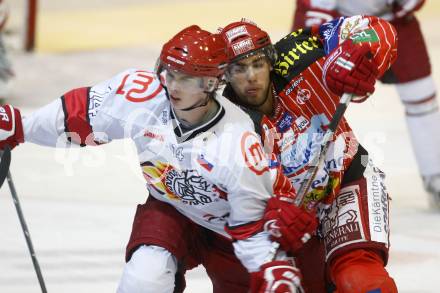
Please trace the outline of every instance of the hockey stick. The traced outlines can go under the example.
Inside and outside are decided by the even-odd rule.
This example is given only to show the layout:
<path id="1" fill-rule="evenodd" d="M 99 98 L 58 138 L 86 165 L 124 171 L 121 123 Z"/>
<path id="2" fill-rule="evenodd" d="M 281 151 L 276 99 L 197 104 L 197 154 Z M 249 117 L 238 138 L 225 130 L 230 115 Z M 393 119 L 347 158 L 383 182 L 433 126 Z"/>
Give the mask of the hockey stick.
<path id="1" fill-rule="evenodd" d="M 16 210 L 18 215 L 28 248 L 33 264 L 41 289 L 42 293 L 47 293 L 46 287 L 36 255 L 33 246 L 28 228 L 24 218 L 19 200 L 16 191 L 9 168 L 10 163 L 11 159 L 11 153 L 9 148 L 5 148 L 2 155 L 0 165 L 0 179 L 2 184 L 6 176 L 8 183 Z"/>
<path id="2" fill-rule="evenodd" d="M 3 184 L 5 179 L 6 179 L 9 169 L 11 158 L 11 153 L 10 148 L 6 146 L 1 152 L 0 171 L 0 188 Z"/>
<path id="3" fill-rule="evenodd" d="M 328 128 L 323 137 L 320 151 L 314 155 L 311 164 L 310 162 L 311 167 L 307 171 L 305 178 L 301 184 L 294 202 L 296 206 L 302 206 L 304 198 L 309 190 L 319 168 L 323 163 L 325 159 L 326 153 L 329 147 L 332 140 L 334 134 L 353 96 L 354 95 L 345 93 L 341 97 L 338 105 L 337 105 L 335 113 L 332 118 L 328 127 Z"/>

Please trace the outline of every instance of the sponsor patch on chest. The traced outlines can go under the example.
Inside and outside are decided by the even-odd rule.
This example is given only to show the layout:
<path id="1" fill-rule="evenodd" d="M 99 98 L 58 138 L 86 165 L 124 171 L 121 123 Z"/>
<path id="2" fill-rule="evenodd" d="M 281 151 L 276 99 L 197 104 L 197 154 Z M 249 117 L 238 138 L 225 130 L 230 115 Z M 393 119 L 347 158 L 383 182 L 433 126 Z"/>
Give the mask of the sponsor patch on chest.
<path id="1" fill-rule="evenodd" d="M 288 112 L 284 112 L 284 113 L 281 118 L 277 123 L 277 127 L 280 132 L 285 132 L 290 128 L 293 123 L 294 119 L 293 115 Z"/>

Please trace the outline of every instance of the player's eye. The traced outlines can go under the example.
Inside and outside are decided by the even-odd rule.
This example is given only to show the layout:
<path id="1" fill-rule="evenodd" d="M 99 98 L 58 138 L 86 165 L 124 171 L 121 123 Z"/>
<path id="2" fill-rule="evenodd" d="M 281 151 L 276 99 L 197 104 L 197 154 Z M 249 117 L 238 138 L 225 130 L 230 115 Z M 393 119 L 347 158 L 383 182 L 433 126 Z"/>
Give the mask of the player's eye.
<path id="1" fill-rule="evenodd" d="M 247 66 L 245 65 L 239 64 L 235 64 L 237 65 L 233 65 L 232 70 L 231 70 L 233 74 L 237 74 L 244 73 L 246 72 Z"/>

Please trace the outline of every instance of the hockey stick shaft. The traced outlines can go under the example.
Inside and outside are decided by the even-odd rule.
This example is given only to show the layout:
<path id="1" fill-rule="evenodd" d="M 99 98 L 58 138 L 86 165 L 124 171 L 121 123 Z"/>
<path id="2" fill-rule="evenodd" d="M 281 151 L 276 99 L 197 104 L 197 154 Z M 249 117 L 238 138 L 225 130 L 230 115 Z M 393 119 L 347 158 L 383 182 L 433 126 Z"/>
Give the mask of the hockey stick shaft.
<path id="1" fill-rule="evenodd" d="M 315 154 L 310 165 L 311 167 L 307 170 L 304 181 L 302 182 L 295 199 L 295 205 L 302 206 L 304 198 L 307 194 L 316 175 L 320 167 L 325 160 L 326 153 L 329 147 L 333 137 L 342 118 L 353 96 L 352 94 L 344 93 L 340 99 L 339 104 L 337 105 L 335 113 L 332 118 L 329 125 L 327 130 L 324 135 L 322 140 L 320 152 Z"/>
<path id="2" fill-rule="evenodd" d="M 1 159 L 0 164 L 0 187 L 3 185 L 4 181 L 6 178 L 9 171 L 9 169 L 11 158 L 11 151 L 9 147 L 7 146 L 2 150 L 0 152 Z"/>
<path id="3" fill-rule="evenodd" d="M 17 194 L 12 178 L 10 171 L 8 171 L 7 176 L 7 180 L 9 187 L 19 219 L 25 238 L 27 245 L 33 264 L 38 280 L 40 286 L 43 293 L 47 293 L 45 284 L 39 264 L 33 246 L 31 238 L 21 207 Z"/>

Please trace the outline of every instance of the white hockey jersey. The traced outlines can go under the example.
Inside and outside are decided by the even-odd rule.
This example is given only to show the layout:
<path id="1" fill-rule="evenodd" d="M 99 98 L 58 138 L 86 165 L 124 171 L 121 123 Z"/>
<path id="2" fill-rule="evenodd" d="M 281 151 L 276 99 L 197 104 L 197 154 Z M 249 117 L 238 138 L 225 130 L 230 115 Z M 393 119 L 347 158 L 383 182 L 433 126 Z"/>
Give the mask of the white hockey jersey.
<path id="1" fill-rule="evenodd" d="M 121 73 L 111 79 L 88 88 L 73 89 L 60 98 L 23 119 L 25 141 L 50 146 L 65 145 L 66 139 L 85 145 L 105 143 L 115 139 L 129 138 L 133 140 L 136 146 L 139 160 L 149 193 L 157 199 L 171 204 L 181 213 L 196 223 L 229 238 L 224 229 L 226 223 L 229 228 L 248 226 L 254 233 L 245 235 L 247 240 L 236 246 L 237 254 L 249 271 L 257 271 L 271 253 L 272 244 L 267 233 L 262 230 L 261 220 L 267 200 L 275 194 L 293 193 L 290 183 L 281 175 L 276 165 L 264 155 L 259 136 L 254 131 L 254 126 L 248 115 L 223 97 L 218 97 L 219 111 L 211 120 L 188 132 L 183 132 L 174 113 L 165 91 L 155 74 L 145 71 L 133 69 Z"/>

